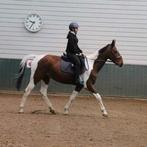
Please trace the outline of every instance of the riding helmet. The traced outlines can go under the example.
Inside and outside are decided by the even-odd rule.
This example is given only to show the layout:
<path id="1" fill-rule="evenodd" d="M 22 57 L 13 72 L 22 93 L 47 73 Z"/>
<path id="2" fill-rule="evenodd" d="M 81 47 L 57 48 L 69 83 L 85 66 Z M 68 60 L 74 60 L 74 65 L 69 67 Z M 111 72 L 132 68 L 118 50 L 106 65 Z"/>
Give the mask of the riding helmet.
<path id="1" fill-rule="evenodd" d="M 73 31 L 73 29 L 79 28 L 79 27 L 78 23 L 74 22 L 73 22 L 69 24 L 69 30 Z"/>

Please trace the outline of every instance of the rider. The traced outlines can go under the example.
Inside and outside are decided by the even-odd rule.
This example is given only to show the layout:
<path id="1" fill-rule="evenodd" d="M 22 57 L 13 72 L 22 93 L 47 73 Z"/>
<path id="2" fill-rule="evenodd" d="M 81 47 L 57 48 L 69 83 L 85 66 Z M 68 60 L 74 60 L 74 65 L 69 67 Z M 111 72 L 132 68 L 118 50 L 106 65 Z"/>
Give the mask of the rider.
<path id="1" fill-rule="evenodd" d="M 67 37 L 68 40 L 66 50 L 67 55 L 70 59 L 73 64 L 74 64 L 75 70 L 75 83 L 77 84 L 81 84 L 82 80 L 81 82 L 79 76 L 80 74 L 81 62 L 79 56 L 82 55 L 83 52 L 82 51 L 79 47 L 78 44 L 78 40 L 77 35 L 76 37 L 78 31 L 79 25 L 77 23 L 73 22 L 71 23 L 70 23 L 69 27 L 69 31 Z"/>

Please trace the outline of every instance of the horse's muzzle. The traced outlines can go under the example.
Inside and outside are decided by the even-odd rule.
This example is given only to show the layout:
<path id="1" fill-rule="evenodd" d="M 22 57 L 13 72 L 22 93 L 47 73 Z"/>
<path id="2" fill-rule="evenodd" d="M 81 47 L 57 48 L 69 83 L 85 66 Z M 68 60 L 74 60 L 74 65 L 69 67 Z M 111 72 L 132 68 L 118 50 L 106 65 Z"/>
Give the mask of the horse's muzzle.
<path id="1" fill-rule="evenodd" d="M 123 63 L 119 64 L 119 67 L 122 67 L 123 65 Z"/>
<path id="2" fill-rule="evenodd" d="M 117 59 L 116 64 L 120 67 L 124 66 L 123 65 L 123 59 L 120 55 L 120 58 Z"/>

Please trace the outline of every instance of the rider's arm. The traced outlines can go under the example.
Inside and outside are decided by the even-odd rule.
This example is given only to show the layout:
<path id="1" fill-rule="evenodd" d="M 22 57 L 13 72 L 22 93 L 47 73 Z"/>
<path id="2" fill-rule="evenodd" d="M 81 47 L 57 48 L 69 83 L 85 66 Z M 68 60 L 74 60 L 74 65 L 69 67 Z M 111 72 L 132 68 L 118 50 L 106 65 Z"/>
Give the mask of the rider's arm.
<path id="1" fill-rule="evenodd" d="M 71 53 L 76 53 L 74 54 L 78 53 L 76 54 L 82 53 L 82 51 L 79 47 L 78 44 L 78 40 L 75 35 L 71 34 L 69 34 L 68 37 L 68 47 Z"/>

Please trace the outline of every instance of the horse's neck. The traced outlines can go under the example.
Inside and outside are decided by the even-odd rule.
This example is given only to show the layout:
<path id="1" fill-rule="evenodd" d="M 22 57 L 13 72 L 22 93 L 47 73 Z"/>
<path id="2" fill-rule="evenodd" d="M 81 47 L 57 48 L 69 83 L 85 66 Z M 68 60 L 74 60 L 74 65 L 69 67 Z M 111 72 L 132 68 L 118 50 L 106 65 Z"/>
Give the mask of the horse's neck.
<path id="1" fill-rule="evenodd" d="M 104 65 L 105 64 L 104 60 L 102 63 L 102 60 L 99 60 L 99 61 L 95 59 L 95 60 L 88 58 L 89 56 L 87 57 L 88 59 L 88 63 L 89 67 L 88 74 L 89 72 L 88 76 L 89 74 L 87 81 L 89 79 L 90 81 L 90 78 L 93 82 L 94 84 L 95 82 L 97 77 L 97 73 L 99 72 Z"/>
<path id="2" fill-rule="evenodd" d="M 96 61 L 96 59 L 93 66 L 93 70 L 96 74 L 97 73 L 101 70 L 105 63 L 106 62 L 100 59 Z"/>
<path id="3" fill-rule="evenodd" d="M 104 65 L 106 61 L 103 59 L 97 56 L 100 56 L 98 55 L 98 51 L 95 51 L 94 53 L 87 55 L 87 57 L 89 60 L 93 60 L 93 69 L 92 70 L 96 73 L 98 73 Z"/>
<path id="4" fill-rule="evenodd" d="M 90 60 L 88 61 L 93 61 L 91 63 L 92 63 L 92 67 L 91 70 L 96 74 L 99 72 L 104 65 L 106 61 L 106 60 L 101 57 L 97 57 L 99 56 L 95 53 L 89 55 L 86 57 Z M 89 62 L 89 63 L 90 63 L 90 62 Z"/>

